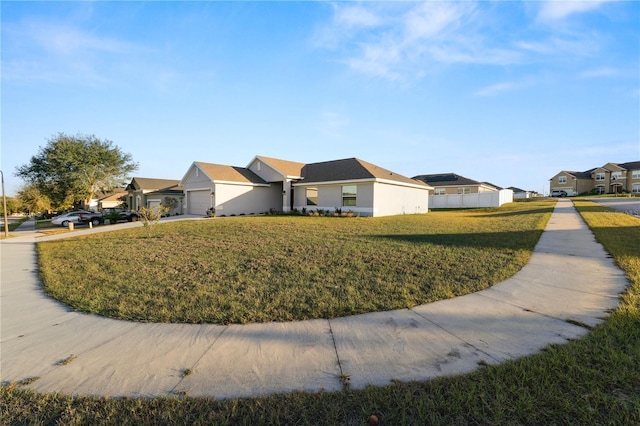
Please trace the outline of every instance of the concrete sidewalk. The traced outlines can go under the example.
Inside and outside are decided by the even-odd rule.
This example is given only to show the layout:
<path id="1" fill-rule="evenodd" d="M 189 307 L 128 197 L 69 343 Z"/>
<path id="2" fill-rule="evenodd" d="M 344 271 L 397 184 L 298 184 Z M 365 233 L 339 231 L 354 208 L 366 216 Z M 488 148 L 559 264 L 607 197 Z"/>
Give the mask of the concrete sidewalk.
<path id="1" fill-rule="evenodd" d="M 1 337 L 0 373 L 3 382 L 39 378 L 27 386 L 41 392 L 57 391 L 69 394 L 146 397 L 186 393 L 191 396 L 230 398 L 293 391 L 341 390 L 346 379 L 353 388 L 387 384 L 392 380 L 423 380 L 445 375 L 465 373 L 476 369 L 481 361 L 492 364 L 534 353 L 551 343 L 563 343 L 584 335 L 618 305 L 618 297 L 628 284 L 624 275 L 594 238 L 569 201 L 560 200 L 528 264 L 513 277 L 489 289 L 474 294 L 407 309 L 327 320 L 243 325 L 198 325 L 133 323 L 74 312 L 43 294 L 38 277 L 33 236 L 11 238 L 2 242 Z"/>

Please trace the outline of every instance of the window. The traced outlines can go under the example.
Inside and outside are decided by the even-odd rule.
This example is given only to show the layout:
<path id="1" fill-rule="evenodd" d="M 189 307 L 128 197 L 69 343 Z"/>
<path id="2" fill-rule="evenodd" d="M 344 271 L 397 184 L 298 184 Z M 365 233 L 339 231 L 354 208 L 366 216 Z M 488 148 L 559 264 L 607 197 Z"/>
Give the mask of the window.
<path id="1" fill-rule="evenodd" d="M 640 170 L 633 170 L 632 173 L 632 179 L 640 179 Z"/>
<path id="2" fill-rule="evenodd" d="M 316 188 L 306 188 L 306 205 L 309 206 L 317 206 L 318 200 L 318 189 Z"/>
<path id="3" fill-rule="evenodd" d="M 604 181 L 605 179 L 605 173 L 596 173 L 595 178 L 596 181 Z"/>
<path id="4" fill-rule="evenodd" d="M 611 175 L 611 180 L 615 180 L 623 178 L 622 177 L 622 172 L 613 172 Z"/>
<path id="5" fill-rule="evenodd" d="M 567 182 L 567 177 L 565 176 L 559 176 L 558 179 L 558 183 L 562 184 L 566 184 Z"/>
<path id="6" fill-rule="evenodd" d="M 350 185 L 346 186 L 342 186 L 342 206 L 356 206 L 357 189 L 357 185 Z"/>
<path id="7" fill-rule="evenodd" d="M 469 194 L 470 192 L 470 188 L 466 187 L 460 187 L 462 188 L 458 188 L 457 191 L 458 194 Z"/>
<path id="8" fill-rule="evenodd" d="M 436 188 L 434 191 L 434 195 L 445 195 L 446 193 L 446 189 L 444 188 Z"/>
<path id="9" fill-rule="evenodd" d="M 596 193 L 599 194 L 604 194 L 605 192 L 605 187 L 601 185 L 598 185 L 596 188 Z"/>
<path id="10" fill-rule="evenodd" d="M 632 192 L 635 193 L 640 193 L 640 184 L 636 183 L 634 183 L 632 187 Z"/>

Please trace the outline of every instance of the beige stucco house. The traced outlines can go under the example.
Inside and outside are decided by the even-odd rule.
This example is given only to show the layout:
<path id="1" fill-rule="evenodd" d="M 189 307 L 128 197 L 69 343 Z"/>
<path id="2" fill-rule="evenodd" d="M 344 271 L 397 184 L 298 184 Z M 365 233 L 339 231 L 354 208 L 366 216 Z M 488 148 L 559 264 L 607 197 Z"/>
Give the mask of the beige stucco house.
<path id="1" fill-rule="evenodd" d="M 125 200 L 128 208 L 132 210 L 137 210 L 142 207 L 149 208 L 153 208 L 159 206 L 165 198 L 174 198 L 177 202 L 177 206 L 167 213 L 170 215 L 183 214 L 183 189 L 179 184 L 179 180 L 160 179 L 154 178 L 134 177 L 127 186 Z"/>
<path id="2" fill-rule="evenodd" d="M 550 192 L 557 190 L 565 191 L 570 196 L 589 193 L 604 194 L 633 193 L 640 194 L 640 161 L 624 163 L 608 163 L 600 167 L 594 168 L 583 172 L 569 171 L 562 171 L 558 173 L 550 179 Z"/>
<path id="3" fill-rule="evenodd" d="M 365 216 L 382 216 L 400 214 L 426 213 L 428 209 L 428 192 L 431 187 L 421 182 L 411 179 L 356 158 L 306 164 L 256 155 L 246 167 L 239 167 L 199 162 L 194 162 L 189 168 L 180 183 L 184 189 L 187 213 L 204 215 L 209 208 L 214 207 L 217 215 L 229 215 L 257 214 L 270 211 L 289 212 L 295 209 L 308 211 L 341 209 Z"/>

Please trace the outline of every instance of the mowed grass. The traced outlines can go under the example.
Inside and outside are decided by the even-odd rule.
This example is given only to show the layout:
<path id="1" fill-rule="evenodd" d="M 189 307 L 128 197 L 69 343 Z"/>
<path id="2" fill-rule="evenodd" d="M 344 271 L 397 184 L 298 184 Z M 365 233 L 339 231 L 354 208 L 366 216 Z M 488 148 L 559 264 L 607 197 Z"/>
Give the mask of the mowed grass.
<path id="1" fill-rule="evenodd" d="M 241 323 L 331 318 L 362 313 L 411 307 L 484 289 L 511 276 L 526 264 L 554 206 L 553 202 L 512 203 L 499 209 L 431 212 L 425 215 L 411 215 L 380 218 L 346 218 L 273 216 L 173 222 L 159 225 L 151 238 L 140 228 L 48 242 L 38 243 L 40 271 L 47 293 L 78 310 L 116 318 L 141 321 L 192 323 Z"/>
<path id="2" fill-rule="evenodd" d="M 295 393 L 258 398 L 220 401 L 204 398 L 181 397 L 152 399 L 72 397 L 54 393 L 38 394 L 15 383 L 0 388 L 0 421 L 6 424 L 130 424 L 251 425 L 285 424 L 308 425 L 366 425 L 369 416 L 374 413 L 384 425 L 640 425 L 640 244 L 640 220 L 585 202 L 576 202 L 577 206 L 599 241 L 625 271 L 630 283 L 628 291 L 622 295 L 619 307 L 601 324 L 597 326 L 584 338 L 562 345 L 553 345 L 538 354 L 495 366 L 487 366 L 471 374 L 413 383 L 395 383 L 388 386 L 337 392 Z"/>

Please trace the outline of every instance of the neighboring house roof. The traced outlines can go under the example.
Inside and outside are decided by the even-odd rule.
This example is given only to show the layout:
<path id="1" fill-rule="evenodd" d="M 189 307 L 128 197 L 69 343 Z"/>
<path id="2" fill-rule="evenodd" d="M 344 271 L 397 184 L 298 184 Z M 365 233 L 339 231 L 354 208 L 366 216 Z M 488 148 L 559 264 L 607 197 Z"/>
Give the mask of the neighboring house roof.
<path id="1" fill-rule="evenodd" d="M 440 186 L 469 186 L 482 185 L 482 183 L 453 173 L 446 173 L 444 174 L 433 174 L 419 175 L 412 178 L 418 180 L 419 180 L 428 184 L 435 187 Z"/>
<path id="2" fill-rule="evenodd" d="M 121 188 L 114 188 L 111 192 L 98 195 L 97 198 L 98 201 L 117 201 L 126 194 L 125 193 L 125 189 Z"/>
<path id="3" fill-rule="evenodd" d="M 250 164 L 257 159 L 267 164 L 271 167 L 279 172 L 283 175 L 287 177 L 299 178 L 302 177 L 302 170 L 305 165 L 304 163 L 300 163 L 263 156 L 256 156 L 254 160 Z"/>
<path id="4" fill-rule="evenodd" d="M 242 183 L 267 184 L 264 180 L 248 169 L 240 167 L 216 164 L 199 162 L 192 163 L 201 170 L 213 181 L 237 182 Z"/>
<path id="5" fill-rule="evenodd" d="M 134 177 L 131 182 L 127 187 L 128 190 L 152 190 L 156 192 L 166 190 L 177 190 L 182 191 L 182 187 L 179 186 L 180 180 L 158 179 L 154 178 Z"/>
<path id="6" fill-rule="evenodd" d="M 422 182 L 414 180 L 362 160 L 355 158 L 344 159 L 307 164 L 302 169 L 303 184 L 313 183 L 356 180 L 371 179 L 378 179 L 389 180 L 414 185 L 420 185 L 428 186 Z"/>
<path id="7" fill-rule="evenodd" d="M 484 186 L 489 186 L 494 188 L 498 190 L 502 190 L 503 188 L 497 185 L 493 184 L 489 182 L 482 182 L 480 183 L 486 185 Z"/>
<path id="8" fill-rule="evenodd" d="M 640 168 L 640 161 L 633 161 L 635 162 L 630 162 L 617 164 L 618 166 L 627 170 L 639 170 Z"/>
<path id="9" fill-rule="evenodd" d="M 506 188 L 511 190 L 515 193 L 520 193 L 529 192 L 531 191 L 526 191 L 522 189 L 515 187 L 510 187 Z"/>

